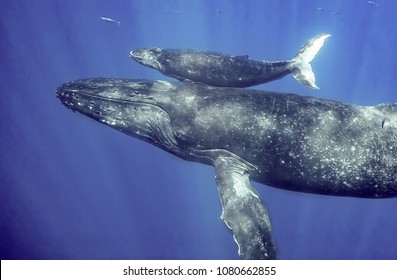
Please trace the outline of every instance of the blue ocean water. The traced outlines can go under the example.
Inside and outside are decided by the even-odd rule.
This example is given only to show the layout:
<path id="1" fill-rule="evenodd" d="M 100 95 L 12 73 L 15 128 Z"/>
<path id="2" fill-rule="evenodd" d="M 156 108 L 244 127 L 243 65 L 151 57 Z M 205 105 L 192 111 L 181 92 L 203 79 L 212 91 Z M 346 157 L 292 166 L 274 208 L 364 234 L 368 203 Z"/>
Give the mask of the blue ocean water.
<path id="1" fill-rule="evenodd" d="M 108 77 L 170 79 L 131 60 L 128 56 L 130 50 L 141 47 L 171 47 L 218 51 L 234 55 L 247 54 L 253 59 L 280 60 L 292 58 L 307 39 L 324 32 L 333 34 L 312 63 L 320 90 L 315 92 L 300 85 L 291 76 L 256 88 L 298 93 L 363 105 L 372 105 L 384 102 L 396 102 L 397 72 L 395 17 L 396 1 L 377 0 L 377 5 L 364 0 L 309 1 L 287 0 L 217 1 L 105 0 L 35 1 L 1 1 L 0 37 L 0 259 L 238 259 L 237 248 L 230 232 L 219 218 L 221 210 L 212 167 L 184 161 L 148 144 L 127 136 L 66 109 L 55 97 L 55 88 L 65 81 L 90 77 Z M 280 259 L 397 259 L 397 198 L 377 200 L 320 196 L 285 191 L 255 184 L 267 206 L 273 225 L 273 231 Z M 101 21 L 99 17 L 109 17 L 121 21 L 121 25 Z"/>

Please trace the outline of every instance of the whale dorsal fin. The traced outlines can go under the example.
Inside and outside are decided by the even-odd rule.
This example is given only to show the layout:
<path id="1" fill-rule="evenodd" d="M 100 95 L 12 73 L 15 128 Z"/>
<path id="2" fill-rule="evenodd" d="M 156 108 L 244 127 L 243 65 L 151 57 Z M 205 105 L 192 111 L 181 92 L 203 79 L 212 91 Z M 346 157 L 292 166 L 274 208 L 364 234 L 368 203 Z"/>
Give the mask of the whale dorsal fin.
<path id="1" fill-rule="evenodd" d="M 234 57 L 237 59 L 244 60 L 248 60 L 249 58 L 249 56 L 247 55 L 239 55 Z"/>
<path id="2" fill-rule="evenodd" d="M 258 194 L 249 181 L 249 170 L 252 169 L 236 156 L 222 155 L 217 158 L 214 162 L 218 190 L 222 205 L 222 213 L 221 217 L 227 226 L 232 230 L 234 239 L 238 245 L 238 251 L 240 256 L 244 259 L 276 259 L 276 253 L 275 246 L 271 232 L 271 223 L 266 209 Z"/>

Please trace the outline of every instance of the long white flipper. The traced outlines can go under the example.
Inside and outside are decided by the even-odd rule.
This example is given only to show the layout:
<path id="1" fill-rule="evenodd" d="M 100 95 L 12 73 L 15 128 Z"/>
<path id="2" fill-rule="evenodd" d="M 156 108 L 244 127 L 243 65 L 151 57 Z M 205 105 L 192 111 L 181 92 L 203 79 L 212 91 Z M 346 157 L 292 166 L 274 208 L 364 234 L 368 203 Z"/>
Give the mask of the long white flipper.
<path id="1" fill-rule="evenodd" d="M 249 167 L 237 158 L 228 156 L 220 156 L 215 160 L 214 164 L 216 171 L 216 178 L 218 190 L 222 205 L 222 219 L 228 227 L 232 230 L 234 239 L 238 245 L 238 253 L 244 259 L 276 259 L 276 251 L 275 246 L 271 232 L 271 226 L 269 217 L 266 209 L 255 189 L 251 186 L 248 173 Z"/>

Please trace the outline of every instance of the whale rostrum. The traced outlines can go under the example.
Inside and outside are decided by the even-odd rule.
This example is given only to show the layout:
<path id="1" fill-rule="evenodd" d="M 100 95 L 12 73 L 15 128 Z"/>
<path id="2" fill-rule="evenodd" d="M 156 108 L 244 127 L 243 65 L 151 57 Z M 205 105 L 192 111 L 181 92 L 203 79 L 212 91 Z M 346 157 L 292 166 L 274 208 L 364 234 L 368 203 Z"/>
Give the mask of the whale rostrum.
<path id="1" fill-rule="evenodd" d="M 384 198 L 397 196 L 397 104 L 392 103 L 373 106 L 355 106 L 335 101 L 297 95 L 249 89 L 213 87 L 194 83 L 173 83 L 162 81 L 92 78 L 65 83 L 57 89 L 57 95 L 65 106 L 73 110 L 129 135 L 152 144 L 180 158 L 214 166 L 218 190 L 222 206 L 222 219 L 232 232 L 242 259 L 275 259 L 277 255 L 272 235 L 270 219 L 266 207 L 250 181 L 286 190 L 326 195 L 368 198 Z"/>

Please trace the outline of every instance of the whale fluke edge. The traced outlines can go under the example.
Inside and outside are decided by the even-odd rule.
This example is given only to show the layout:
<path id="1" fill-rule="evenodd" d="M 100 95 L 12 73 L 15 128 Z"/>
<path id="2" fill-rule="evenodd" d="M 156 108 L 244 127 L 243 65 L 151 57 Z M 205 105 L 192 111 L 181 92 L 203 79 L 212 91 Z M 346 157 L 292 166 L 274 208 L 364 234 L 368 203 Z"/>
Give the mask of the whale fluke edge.
<path id="1" fill-rule="evenodd" d="M 312 70 L 310 63 L 324 44 L 325 40 L 331 36 L 330 34 L 321 34 L 309 40 L 301 49 L 298 53 L 292 60 L 291 66 L 292 70 L 293 77 L 301 83 L 313 89 L 320 89 L 315 83 L 315 76 Z"/>

